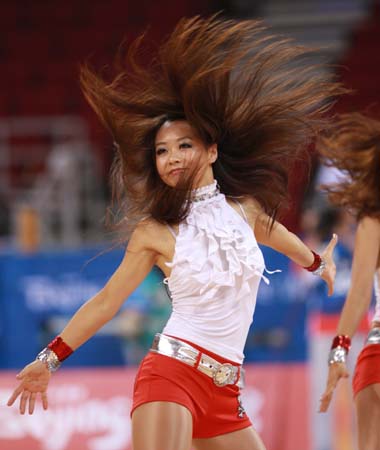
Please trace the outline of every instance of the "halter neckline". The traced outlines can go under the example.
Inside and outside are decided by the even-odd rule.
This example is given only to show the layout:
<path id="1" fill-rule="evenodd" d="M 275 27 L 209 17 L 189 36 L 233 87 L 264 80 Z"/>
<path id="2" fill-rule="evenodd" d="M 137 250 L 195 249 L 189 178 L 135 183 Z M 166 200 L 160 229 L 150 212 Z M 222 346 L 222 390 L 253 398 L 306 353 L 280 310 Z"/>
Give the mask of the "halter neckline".
<path id="1" fill-rule="evenodd" d="M 191 198 L 193 202 L 199 202 L 208 199 L 212 198 L 220 194 L 220 190 L 216 180 L 214 180 L 211 184 L 195 189 L 194 188 L 191 192 Z"/>

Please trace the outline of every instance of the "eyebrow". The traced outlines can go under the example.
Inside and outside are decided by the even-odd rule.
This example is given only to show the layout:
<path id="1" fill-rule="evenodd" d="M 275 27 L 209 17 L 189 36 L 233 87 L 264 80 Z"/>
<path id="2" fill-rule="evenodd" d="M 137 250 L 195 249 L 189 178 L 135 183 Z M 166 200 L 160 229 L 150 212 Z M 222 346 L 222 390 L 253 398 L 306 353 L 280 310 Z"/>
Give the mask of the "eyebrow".
<path id="1" fill-rule="evenodd" d="M 193 139 L 189 136 L 184 136 L 179 138 L 178 137 L 177 142 L 185 139 L 189 139 L 191 140 Z M 155 144 L 156 146 L 161 145 L 165 145 L 166 143 L 165 141 L 162 141 L 158 142 Z"/>

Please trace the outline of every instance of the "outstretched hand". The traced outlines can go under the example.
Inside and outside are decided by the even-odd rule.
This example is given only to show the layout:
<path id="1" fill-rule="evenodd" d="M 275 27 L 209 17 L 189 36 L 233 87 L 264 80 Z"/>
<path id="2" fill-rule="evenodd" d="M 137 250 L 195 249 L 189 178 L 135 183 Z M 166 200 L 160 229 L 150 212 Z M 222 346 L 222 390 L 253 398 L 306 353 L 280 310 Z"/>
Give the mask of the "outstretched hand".
<path id="1" fill-rule="evenodd" d="M 334 289 L 334 283 L 336 272 L 336 266 L 333 259 L 333 253 L 336 245 L 338 241 L 338 237 L 334 233 L 332 238 L 322 253 L 321 256 L 326 265 L 320 277 L 326 282 L 328 289 L 328 296 L 332 296 Z"/>
<path id="2" fill-rule="evenodd" d="M 335 389 L 338 383 L 341 378 L 348 378 L 349 374 L 346 367 L 345 363 L 334 363 L 329 366 L 329 370 L 326 388 L 324 392 L 321 397 L 320 402 L 319 412 L 326 412 L 328 409 Z"/>
<path id="3" fill-rule="evenodd" d="M 21 394 L 19 408 L 21 414 L 24 414 L 28 405 L 28 410 L 29 414 L 33 414 L 34 411 L 37 394 L 41 395 L 42 404 L 45 411 L 48 407 L 47 389 L 51 374 L 43 362 L 36 360 L 25 367 L 16 377 L 21 382 L 11 395 L 7 403 L 8 407 L 12 405 Z"/>

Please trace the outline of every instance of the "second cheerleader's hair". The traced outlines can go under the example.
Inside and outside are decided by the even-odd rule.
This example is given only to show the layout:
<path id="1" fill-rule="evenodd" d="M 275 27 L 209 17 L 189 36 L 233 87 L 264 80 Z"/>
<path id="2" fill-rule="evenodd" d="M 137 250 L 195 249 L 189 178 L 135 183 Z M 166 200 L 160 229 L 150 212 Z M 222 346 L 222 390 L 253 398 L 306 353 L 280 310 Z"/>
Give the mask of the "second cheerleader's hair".
<path id="1" fill-rule="evenodd" d="M 380 166 L 380 122 L 358 113 L 352 113 L 339 115 L 330 127 L 320 138 L 317 144 L 318 149 L 322 157 L 322 161 L 325 165 L 337 168 L 343 173 L 340 181 L 330 185 L 321 186 L 327 192 L 332 203 L 347 209 L 356 214 L 359 219 L 365 216 L 370 216 L 380 218 L 380 186 L 379 182 Z"/>
<path id="2" fill-rule="evenodd" d="M 274 218 L 280 208 L 286 204 L 288 179 L 292 165 L 326 124 L 326 112 L 343 89 L 324 68 L 315 64 L 316 51 L 297 45 L 289 39 L 271 34 L 262 22 L 254 20 L 234 21 L 214 16 L 206 19 L 198 17 L 181 20 L 167 40 L 160 45 L 149 65 L 139 64 L 138 57 L 145 41 L 144 35 L 137 39 L 128 49 L 122 70 L 109 82 L 86 66 L 81 69 L 81 81 L 85 96 L 117 142 L 117 155 L 111 176 L 116 197 L 126 205 L 125 213 L 132 225 L 141 218 L 148 215 L 161 222 L 178 223 L 186 217 L 189 206 L 187 189 L 172 189 L 163 183 L 156 171 L 154 155 L 154 137 L 160 126 L 167 120 L 186 119 L 206 144 L 217 143 L 219 156 L 213 167 L 215 176 L 222 192 L 232 196 L 252 196 L 259 202 L 265 212 Z"/>

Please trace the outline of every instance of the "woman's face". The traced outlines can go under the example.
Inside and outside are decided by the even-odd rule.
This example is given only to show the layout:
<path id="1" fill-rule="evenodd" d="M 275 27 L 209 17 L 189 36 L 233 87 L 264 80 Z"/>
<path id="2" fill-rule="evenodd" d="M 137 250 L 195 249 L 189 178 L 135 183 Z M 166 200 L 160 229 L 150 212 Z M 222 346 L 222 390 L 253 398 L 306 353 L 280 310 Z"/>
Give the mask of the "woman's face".
<path id="1" fill-rule="evenodd" d="M 163 124 L 157 133 L 155 140 L 155 153 L 156 165 L 158 173 L 163 182 L 174 188 L 180 180 L 185 179 L 186 175 L 193 175 L 193 170 L 195 175 L 193 188 L 198 187 L 213 183 L 213 176 L 212 163 L 217 159 L 217 149 L 216 144 L 207 147 L 187 121 L 183 120 L 168 121 Z"/>

